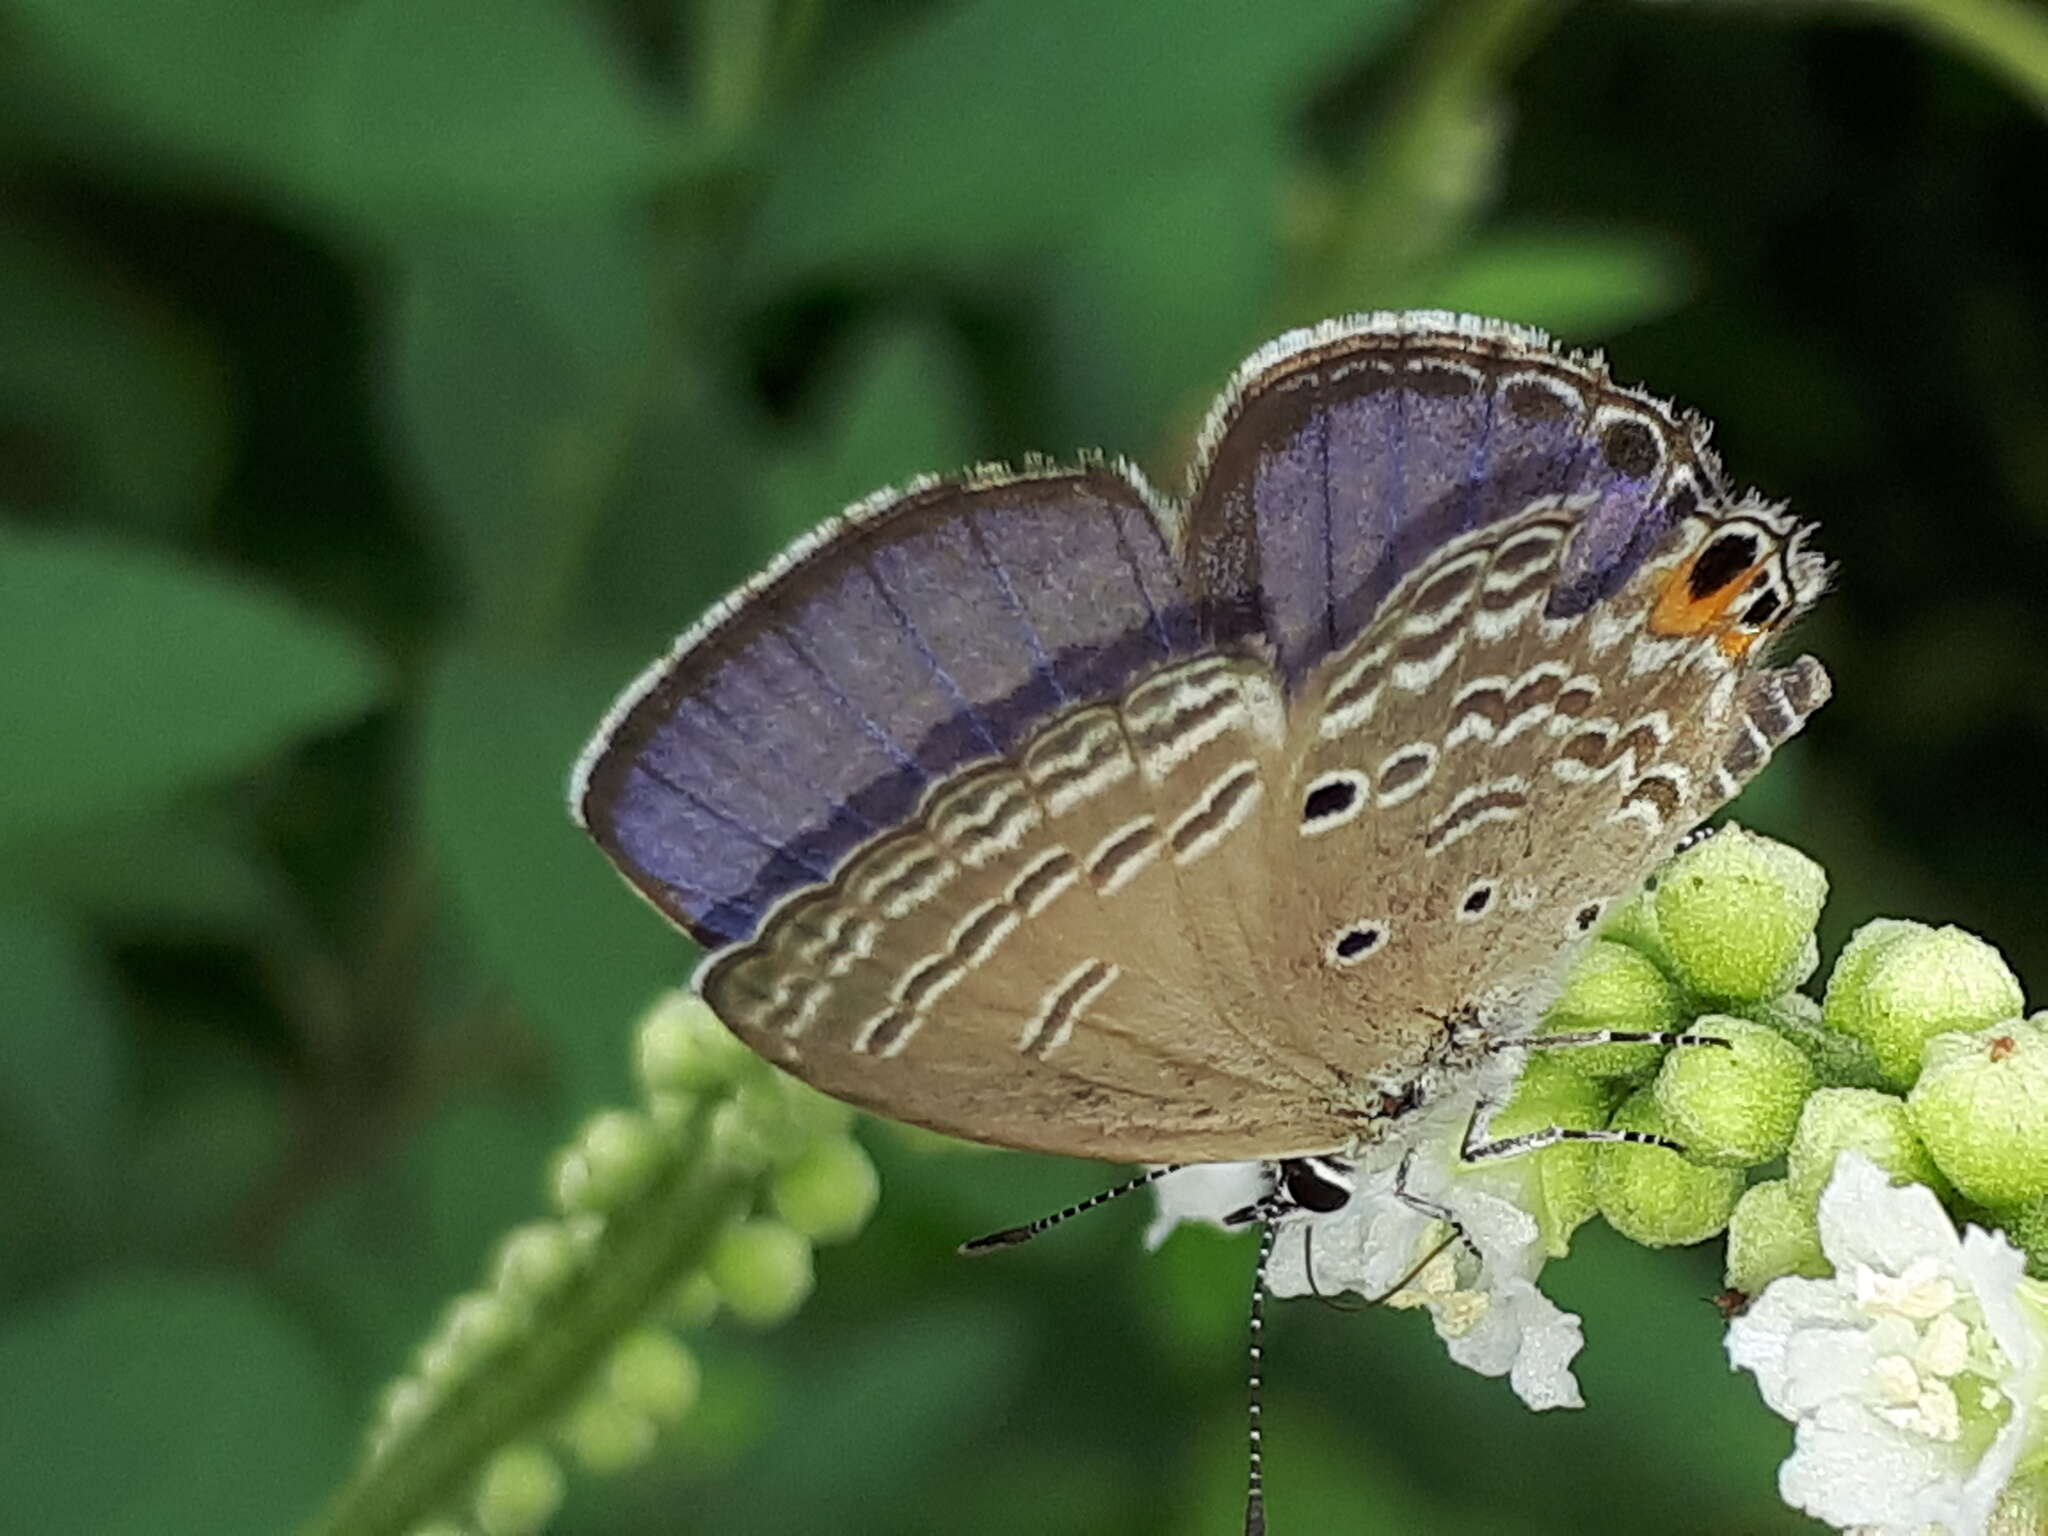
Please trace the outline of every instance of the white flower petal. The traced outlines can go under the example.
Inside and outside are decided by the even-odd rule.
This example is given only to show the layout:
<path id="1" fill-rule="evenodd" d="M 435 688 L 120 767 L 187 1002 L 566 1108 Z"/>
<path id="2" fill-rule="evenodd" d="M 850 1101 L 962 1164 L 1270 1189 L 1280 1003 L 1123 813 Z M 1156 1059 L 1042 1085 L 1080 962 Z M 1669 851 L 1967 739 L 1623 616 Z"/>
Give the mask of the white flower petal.
<path id="1" fill-rule="evenodd" d="M 1224 1218 L 1267 1193 L 1271 1184 L 1263 1163 L 1253 1161 L 1190 1165 L 1154 1183 L 1155 1213 L 1143 1236 L 1147 1248 L 1156 1250 L 1179 1223 L 1189 1221 L 1221 1226 Z"/>
<path id="2" fill-rule="evenodd" d="M 1921 1527 L 1945 1518 L 1942 1491 L 1951 1475 L 1951 1460 L 1940 1445 L 1899 1432 L 1860 1403 L 1838 1398 L 1799 1423 L 1794 1453 L 1780 1469 L 1779 1490 L 1787 1503 L 1837 1527 L 1870 1526 L 1889 1532 L 1917 1532 Z"/>
<path id="3" fill-rule="evenodd" d="M 1787 1416 L 1799 1416 L 1835 1398 L 1865 1396 L 1880 1390 L 1887 1373 L 1880 1372 L 1880 1362 L 1904 1358 L 1876 1348 L 1867 1330 L 1806 1327 L 1797 1331 L 1787 1342 L 1785 1356 L 1786 1381 L 1783 1394 L 1785 1406 L 1771 1405 Z"/>
<path id="4" fill-rule="evenodd" d="M 2048 1366 L 2042 1323 L 2020 1296 L 2024 1259 L 2001 1238 L 1973 1229 L 1961 1236 L 1929 1190 L 1892 1188 L 1885 1174 L 1858 1153 L 1843 1155 L 1821 1202 L 1823 1250 L 1837 1271 L 1830 1280 L 1782 1279 L 1772 1283 L 1728 1332 L 1730 1362 L 1753 1371 L 1769 1406 L 1796 1423 L 1795 1451 L 1780 1471 L 1786 1501 L 1837 1526 L 1888 1536 L 1914 1536 L 1933 1528 L 1952 1536 L 1981 1536 L 2028 1445 L 2041 1433 L 2035 1420 Z M 1973 1438 L 1966 1416 L 1995 1411 L 2007 1416 L 1988 1448 Z M 1995 1391 L 1977 1379 L 1996 1377 Z"/>
<path id="5" fill-rule="evenodd" d="M 1893 1186 L 1888 1175 L 1861 1153 L 1848 1152 L 1841 1155 L 1819 1203 L 1819 1225 L 1823 1250 L 1839 1271 L 1859 1264 L 1891 1276 L 1903 1275 L 1916 1260 L 1933 1261 L 1929 1268 L 1950 1269 L 1960 1249 L 1953 1221 L 1932 1191 L 1919 1184 Z"/>
<path id="6" fill-rule="evenodd" d="M 1730 1324 L 1725 1342 L 1732 1366 L 1754 1372 L 1767 1405 L 1783 1417 L 1797 1417 L 1793 1388 L 1787 1373 L 1786 1357 L 1794 1334 L 1807 1327 L 1856 1327 L 1860 1317 L 1835 1281 L 1788 1277 L 1773 1282 Z"/>

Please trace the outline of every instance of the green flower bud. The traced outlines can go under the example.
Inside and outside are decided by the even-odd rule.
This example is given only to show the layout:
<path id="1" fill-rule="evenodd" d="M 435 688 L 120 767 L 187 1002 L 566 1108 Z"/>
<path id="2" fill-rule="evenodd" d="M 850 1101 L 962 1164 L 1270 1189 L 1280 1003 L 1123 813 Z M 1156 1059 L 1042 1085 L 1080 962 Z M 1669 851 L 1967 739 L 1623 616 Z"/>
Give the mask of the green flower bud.
<path id="1" fill-rule="evenodd" d="M 552 1182 L 555 1201 L 563 1213 L 615 1211 L 642 1193 L 659 1169 L 665 1149 L 661 1138 L 646 1118 L 630 1111 L 608 1109 L 589 1119 L 573 1144 L 556 1157 Z"/>
<path id="2" fill-rule="evenodd" d="M 627 1336 L 613 1351 L 607 1368 L 606 1385 L 611 1398 L 659 1423 L 673 1423 L 681 1419 L 697 1401 L 701 1386 L 701 1371 L 694 1356 L 670 1333 L 660 1328 L 643 1328 Z"/>
<path id="3" fill-rule="evenodd" d="M 480 1479 L 474 1506 L 476 1524 L 484 1536 L 529 1536 L 541 1530 L 559 1509 L 564 1491 L 563 1475 L 554 1458 L 545 1450 L 529 1443 L 505 1447 L 494 1456 Z"/>
<path id="4" fill-rule="evenodd" d="M 755 1218 L 739 1221 L 727 1229 L 715 1243 L 707 1268 L 725 1306 L 740 1320 L 757 1327 L 769 1327 L 786 1319 L 805 1301 L 813 1285 L 812 1250 L 805 1238 L 786 1224 L 771 1219 Z"/>
<path id="5" fill-rule="evenodd" d="M 1803 945 L 1783 971 L 1773 979 L 1758 1001 L 1775 998 L 1787 994 L 1797 994 L 1818 971 L 1820 964 L 1820 948 L 1817 934 L 1809 931 Z"/>
<path id="6" fill-rule="evenodd" d="M 2014 1245 L 2026 1252 L 2029 1272 L 2037 1279 L 2048 1278 L 2048 1196 L 1998 1213 L 1998 1222 Z"/>
<path id="7" fill-rule="evenodd" d="M 557 1293 L 581 1268 L 576 1244 L 561 1225 L 551 1222 L 534 1222 L 514 1229 L 500 1241 L 492 1266 L 492 1287 L 511 1302 L 529 1307 Z"/>
<path id="8" fill-rule="evenodd" d="M 839 1242 L 858 1233 L 870 1217 L 879 1198 L 879 1178 L 873 1165 L 860 1145 L 848 1136 L 841 1135 L 815 1141 L 797 1161 L 777 1174 L 772 1185 L 773 1206 L 780 1218 L 815 1243 Z"/>
<path id="9" fill-rule="evenodd" d="M 428 1415 L 441 1397 L 438 1387 L 418 1377 L 401 1376 L 387 1385 L 380 1395 L 374 1417 L 377 1426 L 375 1438 L 381 1439 L 397 1437 L 410 1431 Z"/>
<path id="10" fill-rule="evenodd" d="M 419 1351 L 418 1364 L 421 1375 L 429 1381 L 448 1383 L 466 1376 L 515 1337 L 521 1329 L 522 1309 L 495 1293 L 475 1292 L 458 1297 L 448 1308 L 436 1332 Z"/>
<path id="11" fill-rule="evenodd" d="M 1726 1284 L 1748 1296 L 1756 1296 L 1773 1280 L 1790 1274 L 1818 1278 L 1832 1271 L 1821 1247 L 1813 1205 L 1801 1199 L 1786 1180 L 1769 1180 L 1750 1187 L 1739 1200 L 1728 1224 Z"/>
<path id="12" fill-rule="evenodd" d="M 1690 1026 L 1693 1032 L 1729 1042 L 1725 1045 L 1677 1046 L 1666 1057 L 1653 1086 L 1657 1103 L 1689 1157 L 1699 1162 L 1738 1167 L 1754 1166 L 1780 1156 L 1789 1144 L 1803 1104 L 1818 1081 L 1804 1053 L 1765 1026 L 1728 1015 L 1703 1015 Z"/>
<path id="13" fill-rule="evenodd" d="M 2021 1014 L 2024 999 L 2017 980 L 1995 948 L 1959 928 L 1930 929 L 1918 924 L 1893 924 L 1888 926 L 1868 925 L 1853 938 L 1829 983 L 1824 1015 L 1827 1025 L 1868 1042 L 1892 1087 L 1907 1088 L 1918 1078 L 1925 1044 L 1937 1034 L 1972 1030 Z"/>
<path id="14" fill-rule="evenodd" d="M 1892 942 L 1910 933 L 1928 934 L 1935 930 L 1929 925 L 1906 919 L 1878 918 L 1864 923 L 1852 933 L 1834 963 L 1825 993 L 1824 1022 L 1828 1028 L 1851 1034 L 1857 1033 L 1846 1022 L 1860 995 L 1870 968 Z"/>
<path id="15" fill-rule="evenodd" d="M 1677 987 L 1649 959 L 1633 948 L 1603 939 L 1590 944 L 1571 970 L 1562 993 L 1547 1013 L 1542 1027 L 1545 1033 L 1611 1030 L 1651 1032 L 1674 1030 L 1682 1020 L 1683 999 Z M 1655 1072 L 1665 1047 L 1641 1043 L 1555 1047 L 1548 1053 L 1569 1069 L 1591 1078 L 1637 1083 Z"/>
<path id="16" fill-rule="evenodd" d="M 1677 978 L 1697 994 L 1740 1002 L 1772 995 L 1782 977 L 1797 971 L 1825 899 L 1828 883 L 1821 867 L 1796 850 L 1731 825 L 1675 857 L 1660 873 L 1655 896 L 1657 927 Z"/>
<path id="17" fill-rule="evenodd" d="M 1493 1117 L 1487 1133 L 1495 1139 L 1556 1127 L 1592 1129 L 1604 1126 L 1611 1106 L 1612 1092 L 1605 1086 L 1559 1062 L 1558 1057 L 1572 1052 L 1564 1048 L 1547 1053 L 1531 1053 L 1510 1102 Z M 1512 1166 L 1526 1177 L 1525 1189 L 1517 1203 L 1536 1217 L 1549 1257 L 1564 1257 L 1572 1234 L 1596 1213 L 1592 1176 L 1594 1145 L 1583 1142 L 1563 1142 L 1511 1160 Z M 1497 1171 L 1507 1165 L 1496 1163 L 1484 1166 Z"/>
<path id="18" fill-rule="evenodd" d="M 562 1427 L 562 1438 L 581 1464 L 598 1475 L 615 1474 L 645 1459 L 657 1439 L 658 1427 L 650 1417 L 612 1398 L 603 1395 L 593 1397 L 576 1407 Z"/>
<path id="19" fill-rule="evenodd" d="M 1627 946 L 1647 958 L 1665 974 L 1671 974 L 1671 964 L 1657 923 L 1654 891 L 1645 889 L 1639 891 L 1610 915 L 1599 931 L 1600 940 Z"/>
<path id="20" fill-rule="evenodd" d="M 1924 1071 L 1907 1101 L 1912 1120 L 1935 1162 L 1965 1196 L 1991 1207 L 2019 1206 L 2048 1195 L 2048 1030 L 2040 1022 L 2015 1020 L 1971 1033 L 1942 1034 L 1927 1044 Z"/>
<path id="21" fill-rule="evenodd" d="M 1770 1028 L 1805 1054 L 1821 1086 L 1885 1089 L 1888 1085 L 1872 1051 L 1864 1041 L 1822 1025 L 1822 1007 L 1806 994 L 1795 991 L 1744 1006 L 1743 1015 Z"/>
<path id="22" fill-rule="evenodd" d="M 674 1286 L 670 1293 L 668 1305 L 669 1318 L 678 1326 L 688 1329 L 700 1329 L 708 1325 L 716 1315 L 720 1303 L 716 1284 L 703 1270 L 697 1270 L 687 1275 Z"/>
<path id="23" fill-rule="evenodd" d="M 733 1099 L 717 1105 L 711 1114 L 706 1147 L 709 1156 L 735 1170 L 750 1173 L 764 1169 L 774 1162 L 777 1148 L 771 1134 L 759 1124 L 756 1112 Z"/>
<path id="24" fill-rule="evenodd" d="M 1859 1150 L 1890 1175 L 1894 1183 L 1918 1182 L 1945 1196 L 1950 1188 L 1913 1127 L 1903 1099 L 1880 1091 L 1829 1087 L 1813 1093 L 1806 1102 L 1787 1153 L 1787 1183 L 1802 1202 L 1812 1208 L 1831 1177 L 1840 1151 Z"/>
<path id="25" fill-rule="evenodd" d="M 727 1091 L 736 1083 L 763 1071 L 765 1064 L 716 1017 L 702 1000 L 682 990 L 665 994 L 642 1020 L 636 1040 L 636 1063 L 639 1079 L 650 1094 L 702 1095 Z"/>
<path id="26" fill-rule="evenodd" d="M 760 1136 L 771 1166 L 784 1167 L 799 1159 L 817 1137 L 821 1117 L 808 1099 L 823 1098 L 806 1088 L 802 1096 L 783 1085 L 795 1081 L 777 1072 L 748 1080 L 739 1087 L 731 1101 L 740 1108 Z"/>
<path id="27" fill-rule="evenodd" d="M 1703 1241 L 1724 1229 L 1745 1184 L 1744 1171 L 1702 1165 L 1661 1146 L 1634 1144 L 1600 1144 L 1595 1147 L 1593 1187 L 1599 1210 L 1612 1227 L 1632 1240 L 1649 1247 L 1681 1246 Z M 1615 1129 L 1639 1131 L 1678 1139 L 1649 1088 L 1637 1091 L 1617 1109 L 1610 1123 Z"/>
<path id="28" fill-rule="evenodd" d="M 852 1128 L 858 1113 L 852 1106 L 821 1092 L 793 1076 L 783 1072 L 774 1072 L 771 1078 L 784 1102 L 790 1121 L 812 1137 L 843 1135 Z"/>

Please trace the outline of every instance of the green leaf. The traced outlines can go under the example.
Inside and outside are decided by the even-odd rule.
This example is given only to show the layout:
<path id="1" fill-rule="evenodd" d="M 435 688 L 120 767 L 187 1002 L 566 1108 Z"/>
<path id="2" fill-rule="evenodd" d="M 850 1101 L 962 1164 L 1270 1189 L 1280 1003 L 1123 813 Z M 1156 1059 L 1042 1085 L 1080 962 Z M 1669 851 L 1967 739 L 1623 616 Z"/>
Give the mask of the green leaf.
<path id="1" fill-rule="evenodd" d="M 977 433 L 966 403 L 972 396 L 972 382 L 952 338 L 929 326 L 906 322 L 874 329 L 854 342 L 850 362 L 829 387 L 817 413 L 824 425 L 810 446 L 780 453 L 769 471 L 767 502 L 776 532 L 788 539 L 882 487 L 901 484 L 919 474 L 953 472 L 965 467 L 973 456 Z"/>
<path id="2" fill-rule="evenodd" d="M 755 249 L 742 270 L 758 282 L 813 268 L 916 259 L 953 261 L 1011 254 L 1015 245 L 1062 241 L 1118 205 L 1153 198 L 1166 174 L 1201 163 L 1305 100 L 1316 86 L 1367 57 L 1409 13 L 1407 0 L 1348 0 L 1316 6 L 1247 6 L 1231 0 L 1187 0 L 1166 10 L 1085 0 L 978 0 L 947 11 L 868 65 L 841 78 L 789 124 L 759 216 Z"/>
<path id="3" fill-rule="evenodd" d="M 16 227 L 0 229 L 0 312 L 14 317 L 0 360 L 0 430 L 9 446 L 0 459 L 0 507 L 19 509 L 45 520 L 120 522 L 160 532 L 184 529 L 214 500 L 226 468 L 227 409 L 216 364 L 184 326 L 109 273 L 95 270 L 88 256 Z"/>
<path id="4" fill-rule="evenodd" d="M 117 1122 L 121 1071 L 121 1042 L 117 1001 L 100 957 L 68 923 L 0 892 L 0 1064 L 0 1112 L 12 1141 L 34 1152 L 42 1162 L 41 1174 L 56 1180 L 43 1194 L 50 1204 L 71 1204 L 76 1215 L 97 1208 L 99 1188 L 118 1151 L 122 1128 Z"/>
<path id="5" fill-rule="evenodd" d="M 886 1510 L 899 1489 L 918 1489 L 972 1445 L 985 1442 L 1018 1390 L 1029 1343 L 1013 1316 L 984 1303 L 956 1302 L 923 1307 L 855 1337 L 819 1340 L 807 1354 L 801 1388 L 783 1406 L 776 1432 L 734 1481 L 741 1501 L 721 1509 L 705 1529 L 744 1530 L 755 1536 L 816 1532 L 842 1526 L 848 1514 Z"/>
<path id="6" fill-rule="evenodd" d="M 321 0 L 180 0 L 176 3 L 137 5 L 131 0 L 15 0 L 9 11 L 31 40 L 44 44 L 58 68 L 71 74 L 93 98 L 110 106 L 154 149 L 210 162 L 232 175 L 270 178 L 289 165 L 302 144 L 301 104 L 332 8 Z"/>
<path id="7" fill-rule="evenodd" d="M 0 1338 L 0 1444 L 5 1444 L 9 1525 L 44 1536 L 274 1536 L 310 1513 L 348 1443 L 347 1425 L 326 1365 L 302 1330 L 261 1294 L 227 1279 L 156 1275 L 106 1279 L 21 1316 Z"/>
<path id="8" fill-rule="evenodd" d="M 400 279 L 391 380 L 401 441 L 470 583 L 479 628 L 543 633 L 557 617 L 628 448 L 658 327 L 645 232 L 617 216 L 468 227 L 413 241 Z"/>
<path id="9" fill-rule="evenodd" d="M 427 695 L 421 795 L 428 834 L 460 920 L 494 976 L 502 981 L 553 1045 L 573 1104 L 584 1108 L 625 1096 L 633 1024 L 661 989 L 687 977 L 692 948 L 628 890 L 566 812 L 564 787 L 570 767 L 612 698 L 636 674 L 641 658 L 555 656 L 529 661 L 471 651 L 452 655 L 437 668 Z"/>
<path id="10" fill-rule="evenodd" d="M 1046 363 L 1061 385 L 1065 445 L 1086 446 L 1156 465 L 1161 488 L 1177 493 L 1200 417 L 1237 362 L 1263 339 L 1279 274 L 1278 230 L 1287 171 L 1284 148 L 1270 124 L 1199 162 L 1160 178 L 1153 195 L 1102 220 L 1062 261 L 1054 277 L 1050 308 L 1052 339 Z"/>
<path id="11" fill-rule="evenodd" d="M 469 1097 L 445 1105 L 393 1154 L 328 1186 L 298 1210 L 268 1260 L 273 1284 L 300 1301 L 334 1339 L 364 1390 L 403 1366 L 447 1299 L 474 1286 L 487 1271 L 489 1244 L 506 1230 L 540 1212 L 547 1157 L 564 1132 L 563 1116 L 496 1095 Z"/>
<path id="12" fill-rule="evenodd" d="M 161 1257 L 218 1254 L 224 1244 L 247 1240 L 246 1222 L 253 1210 L 269 1212 L 267 1183 L 293 1152 L 284 1091 L 278 1076 L 222 1045 L 189 1045 L 174 1059 L 151 1058 L 147 1092 L 120 1180 L 123 1250 Z"/>
<path id="13" fill-rule="evenodd" d="M 250 584 L 106 540 L 0 532 L 0 653 L 10 660 L 0 671 L 0 775 L 0 841 L 161 801 L 178 790 L 246 768 L 298 738 L 359 716 L 376 695 L 378 673 L 371 657 L 349 635 Z"/>
<path id="14" fill-rule="evenodd" d="M 663 166 L 662 130 L 582 17 L 554 0 L 364 0 L 337 11 L 308 90 L 306 176 L 337 199 L 432 212 L 590 208 L 648 188 Z"/>
<path id="15" fill-rule="evenodd" d="M 218 807 L 181 802 L 173 813 L 162 806 L 125 814 L 108 813 L 0 848 L 0 877 L 119 935 L 144 934 L 157 938 L 202 937 L 244 942 L 253 934 L 272 932 L 293 921 L 292 899 L 253 848 L 252 833 Z M 146 861 L 135 857 L 138 847 L 150 850 Z"/>
<path id="16" fill-rule="evenodd" d="M 1653 236 L 1611 231 L 1533 231 L 1490 236 L 1472 244 L 1428 279 L 1417 279 L 1397 293 L 1397 304 L 1441 308 L 1510 319 L 1548 329 L 1568 339 L 1584 341 L 1611 335 L 1675 309 L 1688 295 L 1693 283 L 1685 255 L 1670 241 Z"/>
<path id="17" fill-rule="evenodd" d="M 129 0 L 17 0 L 22 24 L 84 88 L 132 127 L 147 150 L 197 161 L 214 172 L 351 211 L 382 216 L 487 210 L 584 209 L 651 188 L 666 169 L 685 164 L 685 148 L 635 94 L 616 61 L 568 7 L 553 0 L 371 0 L 339 8 L 312 0 L 190 0 L 140 7 Z"/>
<path id="18" fill-rule="evenodd" d="M 1469 1513 L 1434 1500 L 1416 1483 L 1413 1471 L 1378 1446 L 1349 1435 L 1307 1401 L 1291 1396 L 1283 1386 L 1265 1408 L 1267 1425 L 1284 1424 L 1286 1429 L 1269 1441 L 1266 1495 L 1273 1527 L 1278 1530 L 1344 1532 L 1348 1536 L 1407 1536 L 1413 1532 L 1490 1530 L 1498 1536 L 1523 1528 L 1480 1523 Z M 1247 1458 L 1243 1426 L 1225 1420 L 1202 1437 L 1202 1453 L 1194 1474 L 1177 1492 L 1174 1502 L 1182 1516 L 1165 1527 L 1174 1536 L 1232 1536 L 1241 1531 Z M 1451 1369 L 1447 1362 L 1430 1362 L 1439 1369 Z"/>

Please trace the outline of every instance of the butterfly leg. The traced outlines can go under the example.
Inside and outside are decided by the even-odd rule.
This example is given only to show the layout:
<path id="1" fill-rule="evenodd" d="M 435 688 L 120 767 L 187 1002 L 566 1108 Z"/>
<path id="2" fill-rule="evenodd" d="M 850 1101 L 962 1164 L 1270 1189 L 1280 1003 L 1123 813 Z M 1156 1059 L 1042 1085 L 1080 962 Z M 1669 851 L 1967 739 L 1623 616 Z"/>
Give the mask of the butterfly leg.
<path id="1" fill-rule="evenodd" d="M 1708 1045 L 1732 1048 L 1731 1042 L 1724 1037 L 1680 1031 L 1586 1030 L 1554 1033 L 1501 1041 L 1493 1049 L 1575 1048 L 1609 1044 L 1645 1043 L 1665 1046 Z"/>
<path id="2" fill-rule="evenodd" d="M 1503 1138 L 1489 1137 L 1490 1122 L 1500 1106 L 1499 1101 L 1481 1100 L 1468 1124 L 1460 1151 L 1461 1162 L 1476 1163 L 1520 1155 L 1565 1142 L 1621 1143 L 1658 1146 L 1683 1154 L 1684 1148 L 1677 1141 L 1654 1133 L 1607 1128 L 1578 1128 L 1554 1126 Z"/>

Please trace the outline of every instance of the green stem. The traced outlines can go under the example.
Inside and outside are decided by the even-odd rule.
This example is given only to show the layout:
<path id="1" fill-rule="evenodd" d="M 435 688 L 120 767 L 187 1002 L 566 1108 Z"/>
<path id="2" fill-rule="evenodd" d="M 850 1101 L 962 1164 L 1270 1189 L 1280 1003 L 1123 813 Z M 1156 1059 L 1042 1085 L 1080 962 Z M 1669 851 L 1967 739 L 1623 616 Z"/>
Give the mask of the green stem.
<path id="1" fill-rule="evenodd" d="M 612 1345 L 653 1313 L 679 1277 L 700 1265 L 710 1244 L 740 1209 L 753 1180 L 704 1155 L 707 1114 L 700 1112 L 680 1137 L 662 1174 L 642 1200 L 612 1217 L 589 1265 L 562 1295 L 536 1313 L 527 1336 L 484 1365 L 383 1454 L 365 1465 L 308 1530 L 307 1536 L 398 1536 L 461 1505 L 489 1457 L 509 1443 L 545 1435 L 556 1424 Z"/>
<path id="2" fill-rule="evenodd" d="M 1299 315 L 1336 313 L 1381 306 L 1382 296 L 1457 240 L 1491 198 L 1508 123 L 1503 83 L 1565 10 L 1564 0 L 1455 0 L 1436 12 L 1414 48 L 1402 84 L 1368 136 L 1338 209 L 1317 245 L 1294 309 Z"/>
<path id="3" fill-rule="evenodd" d="M 2048 11 L 2035 0 L 1879 0 L 1899 12 L 1902 18 L 1937 39 L 1957 48 L 2003 76 L 2039 108 L 2048 112 Z"/>

